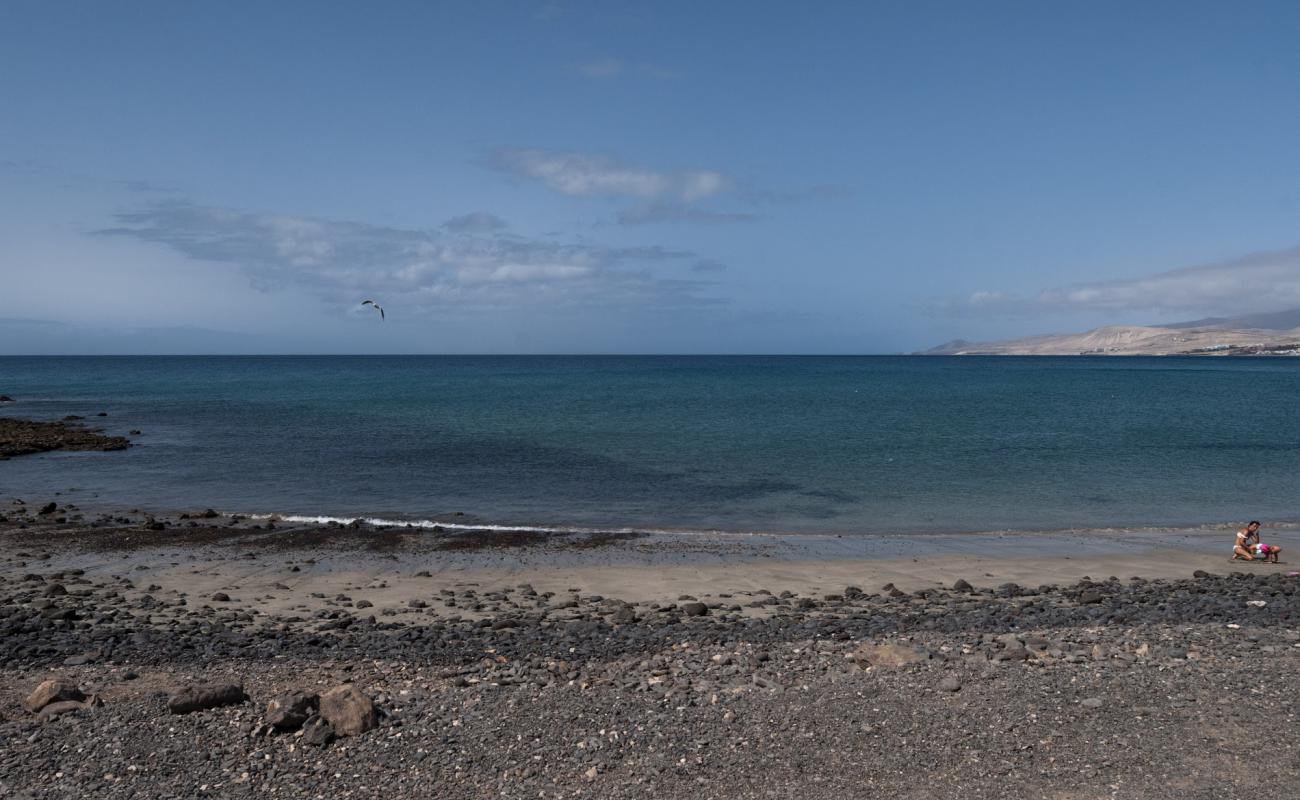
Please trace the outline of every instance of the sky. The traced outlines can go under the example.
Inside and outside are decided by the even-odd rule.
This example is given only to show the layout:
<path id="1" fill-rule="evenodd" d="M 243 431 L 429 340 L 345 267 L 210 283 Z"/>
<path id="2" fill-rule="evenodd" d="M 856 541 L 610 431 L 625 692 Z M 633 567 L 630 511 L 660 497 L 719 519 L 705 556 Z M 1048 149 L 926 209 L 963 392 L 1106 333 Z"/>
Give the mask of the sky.
<path id="1" fill-rule="evenodd" d="M 0 4 L 0 353 L 901 353 L 959 338 L 982 340 L 1116 324 L 1145 324 L 1300 308 L 1300 3 L 1286 2 L 607 2 L 475 0 L 471 2 L 79 2 L 8 0 Z M 384 306 L 382 320 L 362 299 Z"/>

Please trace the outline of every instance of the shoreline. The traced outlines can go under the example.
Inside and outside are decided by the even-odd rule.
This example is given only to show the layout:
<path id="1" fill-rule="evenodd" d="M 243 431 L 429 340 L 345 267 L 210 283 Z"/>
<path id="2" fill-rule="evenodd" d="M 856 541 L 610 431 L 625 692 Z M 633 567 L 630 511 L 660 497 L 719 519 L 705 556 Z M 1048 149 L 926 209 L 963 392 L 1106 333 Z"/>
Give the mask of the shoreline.
<path id="1" fill-rule="evenodd" d="M 82 518 L 87 512 L 75 506 L 33 508 L 12 505 L 0 515 L 0 560 L 17 561 L 15 553 L 41 551 L 63 567 L 97 571 L 132 569 L 170 590 L 206 588 L 209 593 L 235 585 L 248 592 L 267 592 L 292 570 L 295 588 L 325 595 L 383 581 L 381 599 L 401 603 L 435 585 L 501 588 L 526 579 L 542 590 L 576 589 L 636 601 L 670 601 L 680 594 L 707 596 L 730 591 L 785 590 L 803 594 L 832 593 L 848 585 L 895 586 L 904 591 L 946 587 L 961 579 L 978 588 L 1008 583 L 1063 586 L 1082 580 L 1185 578 L 1198 571 L 1219 576 L 1247 569 L 1260 574 L 1300 570 L 1300 528 L 1273 528 L 1265 534 L 1267 541 L 1280 545 L 1287 560 L 1278 565 L 1231 561 L 1231 530 L 1154 529 L 1142 533 L 1088 531 L 837 536 L 816 534 L 750 534 L 587 529 L 481 528 L 470 522 L 442 529 L 287 521 L 279 516 L 225 515 L 212 510 L 169 517 L 141 512 Z"/>
<path id="2" fill-rule="evenodd" d="M 1293 565 L 1232 564 L 1220 532 L 1183 531 L 1135 548 L 1131 536 L 1098 537 L 1045 535 L 924 537 L 927 543 L 984 548 L 929 558 L 914 536 L 880 537 L 878 550 L 855 559 L 823 549 L 846 540 L 791 536 L 769 540 L 592 534 L 456 533 L 270 523 L 211 514 L 72 520 L 78 510 L 57 507 L 45 514 L 5 511 L 0 526 L 0 790 L 22 790 L 35 797 L 354 796 L 718 798 L 891 796 L 911 800 L 1004 797 L 1009 780 L 1025 796 L 1085 799 L 1290 798 L 1300 744 L 1275 734 L 1298 724 L 1292 688 L 1300 677 L 1300 579 Z M 374 711 L 362 723 L 326 714 L 324 697 L 343 694 Z M 294 691 L 320 708 L 277 728 L 279 704 Z M 1242 757 L 1240 740 L 1269 741 L 1269 760 Z M 49 679 L 73 700 L 48 703 L 35 689 Z M 1299 537 L 1292 531 L 1273 536 L 1291 555 Z M 1242 674 L 1268 676 L 1226 696 Z M 1008 543 L 1029 554 L 1005 558 Z"/>

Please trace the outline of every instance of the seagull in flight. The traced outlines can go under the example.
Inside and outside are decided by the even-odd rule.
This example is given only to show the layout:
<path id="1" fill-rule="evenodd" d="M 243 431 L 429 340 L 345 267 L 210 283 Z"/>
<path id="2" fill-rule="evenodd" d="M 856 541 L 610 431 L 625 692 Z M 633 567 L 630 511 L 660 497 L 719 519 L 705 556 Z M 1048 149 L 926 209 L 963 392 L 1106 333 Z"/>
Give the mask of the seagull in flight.
<path id="1" fill-rule="evenodd" d="M 383 308 L 373 300 L 368 299 L 363 301 L 361 305 L 369 305 L 373 306 L 375 310 L 379 312 L 381 316 L 381 320 L 386 319 Z"/>

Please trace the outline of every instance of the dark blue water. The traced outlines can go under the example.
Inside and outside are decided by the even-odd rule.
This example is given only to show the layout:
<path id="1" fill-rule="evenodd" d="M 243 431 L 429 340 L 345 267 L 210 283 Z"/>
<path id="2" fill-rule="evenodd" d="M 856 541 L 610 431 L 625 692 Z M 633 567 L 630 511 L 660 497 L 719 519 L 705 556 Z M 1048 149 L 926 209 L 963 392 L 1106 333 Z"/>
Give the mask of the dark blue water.
<path id="1" fill-rule="evenodd" d="M 51 492 L 75 489 L 82 505 L 372 516 L 425 519 L 458 511 L 494 523 L 854 532 L 1125 527 L 1300 518 L 1300 360 L 1201 358 L 643 357 L 1 357 L 0 392 L 19 399 L 0 413 L 37 418 L 82 414 L 118 433 L 141 428 L 137 446 L 125 452 L 50 454 L 0 462 L 0 495 L 44 500 Z"/>

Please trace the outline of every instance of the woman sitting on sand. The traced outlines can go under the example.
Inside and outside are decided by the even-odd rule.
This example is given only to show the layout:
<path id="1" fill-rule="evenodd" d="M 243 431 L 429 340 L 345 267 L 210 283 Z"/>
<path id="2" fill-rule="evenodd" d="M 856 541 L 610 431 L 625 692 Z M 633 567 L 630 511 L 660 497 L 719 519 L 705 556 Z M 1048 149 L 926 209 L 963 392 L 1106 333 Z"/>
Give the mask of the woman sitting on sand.
<path id="1" fill-rule="evenodd" d="M 1233 553 L 1233 560 L 1255 560 L 1255 555 L 1259 555 L 1266 562 L 1278 563 L 1280 548 L 1275 545 L 1269 545 L 1260 542 L 1259 531 L 1261 523 L 1257 521 L 1251 521 L 1247 526 L 1237 532 Z"/>

